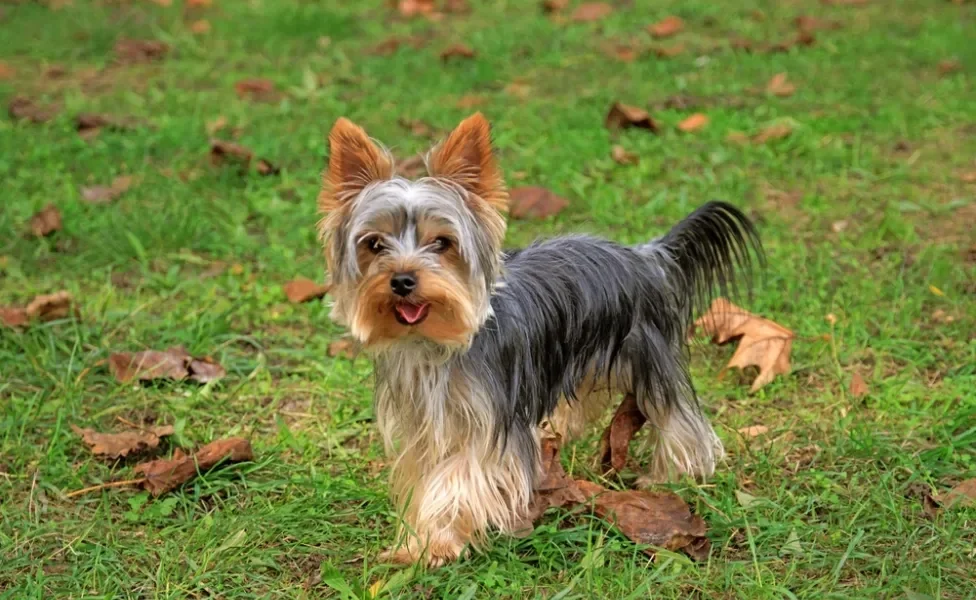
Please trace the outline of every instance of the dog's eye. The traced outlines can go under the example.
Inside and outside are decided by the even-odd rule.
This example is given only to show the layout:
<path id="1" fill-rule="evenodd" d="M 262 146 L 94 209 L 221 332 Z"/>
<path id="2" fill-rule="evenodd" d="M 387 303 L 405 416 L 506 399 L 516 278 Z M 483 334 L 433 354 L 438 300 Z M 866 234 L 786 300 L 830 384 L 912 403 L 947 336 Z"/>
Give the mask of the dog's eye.
<path id="1" fill-rule="evenodd" d="M 367 239 L 365 243 L 366 243 L 367 247 L 372 253 L 377 254 L 382 251 L 384 247 L 381 240 L 379 236 L 374 236 Z"/>
<path id="2" fill-rule="evenodd" d="M 449 238 L 443 237 L 439 237 L 434 240 L 432 245 L 435 252 L 441 253 L 445 252 L 450 249 L 452 242 Z"/>

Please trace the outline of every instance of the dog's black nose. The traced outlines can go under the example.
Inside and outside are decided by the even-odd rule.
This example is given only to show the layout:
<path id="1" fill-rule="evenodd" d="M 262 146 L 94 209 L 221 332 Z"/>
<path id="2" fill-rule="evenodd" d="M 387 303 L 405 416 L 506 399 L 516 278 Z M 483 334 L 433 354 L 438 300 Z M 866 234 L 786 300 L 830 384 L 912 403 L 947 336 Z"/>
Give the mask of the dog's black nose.
<path id="1" fill-rule="evenodd" d="M 403 297 L 407 296 L 415 290 L 417 286 L 417 279 L 413 273 L 398 273 L 393 275 L 390 281 L 391 288 L 395 294 Z"/>

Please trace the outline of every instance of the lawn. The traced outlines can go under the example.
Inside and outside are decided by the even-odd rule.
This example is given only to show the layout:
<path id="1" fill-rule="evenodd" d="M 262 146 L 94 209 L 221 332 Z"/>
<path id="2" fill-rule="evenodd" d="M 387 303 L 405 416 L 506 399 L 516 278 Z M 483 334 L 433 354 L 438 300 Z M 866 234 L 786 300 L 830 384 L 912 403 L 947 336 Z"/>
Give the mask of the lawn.
<path id="1" fill-rule="evenodd" d="M 871 598 L 976 598 L 976 508 L 935 509 L 925 501 L 976 475 L 976 262 L 976 3 L 941 1 L 620 1 L 599 21 L 575 22 L 574 7 L 547 16 L 535 0 L 469 1 L 471 12 L 405 18 L 384 1 L 232 0 L 51 0 L 0 4 L 0 98 L 5 106 L 19 94 L 59 110 L 47 123 L 0 116 L 0 305 L 23 305 L 36 295 L 68 290 L 80 315 L 0 332 L 0 598 Z M 291 304 L 281 286 L 298 275 L 324 281 L 315 203 L 329 129 L 338 116 L 350 117 L 404 158 L 424 148 L 476 109 L 489 116 L 509 184 L 546 186 L 570 201 L 558 216 L 510 222 L 509 246 L 539 237 L 586 230 L 632 244 L 655 236 L 709 198 L 731 201 L 757 220 L 769 265 L 742 306 L 795 331 L 791 372 L 750 395 L 751 372 L 719 374 L 734 350 L 700 341 L 692 349 L 693 372 L 705 406 L 730 454 L 712 481 L 670 485 L 707 522 L 713 550 L 706 562 L 663 551 L 653 563 L 639 547 L 597 517 L 553 509 L 527 538 L 496 538 L 485 553 L 433 571 L 386 566 L 376 559 L 393 537 L 396 519 L 386 495 L 386 466 L 372 420 L 370 364 L 364 357 L 329 356 L 329 346 L 344 333 L 328 319 L 328 300 Z M 156 499 L 132 487 L 109 488 L 69 497 L 74 490 L 131 477 L 136 460 L 95 459 L 70 426 L 120 431 L 126 422 L 174 425 L 161 455 L 233 435 L 250 439 L 256 459 L 220 468 Z M 110 353 L 177 346 L 221 362 L 228 375 L 218 382 L 117 383 L 105 364 Z M 275 176 L 209 161 L 210 138 L 238 142 L 281 169 Z M 660 130 L 607 131 L 603 118 L 615 100 L 649 110 Z M 562 451 L 567 471 L 595 480 L 599 429 Z M 79 135 L 75 121 L 80 112 L 138 119 L 135 127 Z M 115 44 L 122 38 L 163 41 L 170 50 L 157 60 L 120 57 Z M 131 175 L 130 188 L 106 203 L 87 202 L 82 189 Z M 49 203 L 62 214 L 62 230 L 35 237 L 26 223 Z M 684 19 L 684 32 L 654 40 L 645 28 L 672 14 Z M 813 43 L 795 43 L 801 14 L 819 20 Z M 696 112 L 708 115 L 707 126 L 684 133 L 676 125 Z M 249 79 L 268 79 L 275 88 L 239 93 L 234 85 Z M 745 137 L 781 125 L 790 135 L 760 143 Z M 477 55 L 441 60 L 441 51 L 459 42 Z M 617 144 L 640 160 L 620 165 L 610 153 Z M 636 475 L 651 457 L 634 447 L 631 470 Z M 796 89 L 766 91 L 777 73 Z M 769 430 L 751 439 L 738 430 L 755 425 Z M 868 386 L 850 391 L 855 375 Z"/>

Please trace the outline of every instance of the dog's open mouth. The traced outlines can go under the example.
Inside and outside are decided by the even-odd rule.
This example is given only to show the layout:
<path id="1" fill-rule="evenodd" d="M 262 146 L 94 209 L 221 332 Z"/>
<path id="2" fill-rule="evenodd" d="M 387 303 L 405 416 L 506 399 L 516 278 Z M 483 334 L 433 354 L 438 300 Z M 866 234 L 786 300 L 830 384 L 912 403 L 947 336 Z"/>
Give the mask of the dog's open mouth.
<path id="1" fill-rule="evenodd" d="M 395 305 L 394 310 L 397 321 L 404 325 L 417 325 L 424 321 L 428 315 L 430 307 L 430 303 L 417 304 L 406 302 L 400 302 Z"/>

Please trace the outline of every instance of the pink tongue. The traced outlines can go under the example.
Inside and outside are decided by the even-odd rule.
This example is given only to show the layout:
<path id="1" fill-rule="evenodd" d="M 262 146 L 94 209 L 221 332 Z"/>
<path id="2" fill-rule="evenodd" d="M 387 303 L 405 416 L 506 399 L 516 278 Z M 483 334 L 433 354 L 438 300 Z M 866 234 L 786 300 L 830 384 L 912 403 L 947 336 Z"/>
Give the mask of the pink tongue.
<path id="1" fill-rule="evenodd" d="M 407 323 L 414 324 L 423 316 L 424 312 L 428 305 L 426 304 L 418 305 L 407 303 L 400 303 L 396 305 L 396 309 L 399 314 Z"/>

